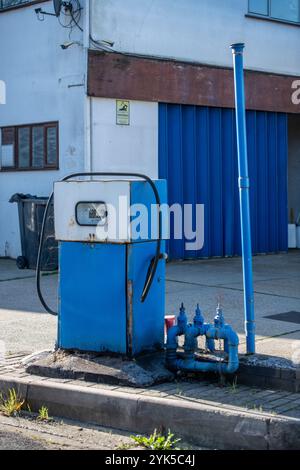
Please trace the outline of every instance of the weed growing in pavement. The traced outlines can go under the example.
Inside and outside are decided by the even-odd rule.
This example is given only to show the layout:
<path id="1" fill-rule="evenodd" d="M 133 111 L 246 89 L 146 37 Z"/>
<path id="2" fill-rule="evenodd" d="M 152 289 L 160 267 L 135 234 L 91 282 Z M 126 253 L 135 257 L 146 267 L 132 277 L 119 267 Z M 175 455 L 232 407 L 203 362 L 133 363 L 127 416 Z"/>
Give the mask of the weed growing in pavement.
<path id="1" fill-rule="evenodd" d="M 251 406 L 251 405 L 248 407 L 247 408 L 253 411 L 262 412 L 260 413 L 264 412 L 262 405 L 258 405 L 254 404 L 254 405 Z"/>
<path id="2" fill-rule="evenodd" d="M 21 396 L 17 393 L 15 389 L 9 389 L 9 390 L 6 396 L 4 396 L 1 392 L 0 395 L 0 412 L 7 416 L 15 416 L 19 414 L 23 407 L 25 402 L 25 400 L 21 398 Z"/>
<path id="3" fill-rule="evenodd" d="M 45 421 L 43 422 L 50 421 L 51 419 L 49 416 L 49 412 L 47 407 L 46 406 L 42 406 L 39 410 L 37 419 L 40 421 Z"/>
<path id="4" fill-rule="evenodd" d="M 167 436 L 160 433 L 155 429 L 153 434 L 148 437 L 143 436 L 139 435 L 135 436 L 131 436 L 135 443 L 144 448 L 152 450 L 178 450 L 176 444 L 181 440 L 175 438 L 174 433 L 173 435 L 169 429 Z"/>
<path id="5" fill-rule="evenodd" d="M 232 393 L 236 393 L 237 391 L 238 386 L 237 385 L 237 376 L 235 376 L 233 380 L 232 384 L 229 384 L 231 394 Z"/>

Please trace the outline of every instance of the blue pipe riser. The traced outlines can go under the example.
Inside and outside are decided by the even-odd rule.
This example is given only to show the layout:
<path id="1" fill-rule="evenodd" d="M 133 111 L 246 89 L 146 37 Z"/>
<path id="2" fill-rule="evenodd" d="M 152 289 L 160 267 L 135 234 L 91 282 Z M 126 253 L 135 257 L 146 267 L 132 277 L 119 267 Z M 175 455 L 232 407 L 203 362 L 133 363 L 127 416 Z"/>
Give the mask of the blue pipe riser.
<path id="1" fill-rule="evenodd" d="M 238 346 L 239 344 L 239 340 L 238 336 L 234 330 L 228 325 L 225 325 L 224 327 L 220 329 L 213 327 L 206 333 L 207 338 L 211 338 L 215 340 L 225 340 L 228 342 L 228 346 Z"/>
<path id="2" fill-rule="evenodd" d="M 177 325 L 170 328 L 167 335 L 167 350 L 170 349 L 174 348 L 173 347 L 177 348 L 178 340 L 177 342 L 177 337 L 183 335 L 184 331 L 185 330 L 181 328 Z"/>
<path id="3" fill-rule="evenodd" d="M 194 360 L 175 359 L 177 360 L 167 366 L 173 370 L 180 370 L 186 372 L 211 372 L 223 374 L 234 374 L 237 370 L 239 366 L 239 361 L 233 361 L 227 364 L 223 362 L 212 362 L 206 361 L 202 362 Z"/>
<path id="4" fill-rule="evenodd" d="M 216 349 L 215 346 L 215 340 L 211 338 L 207 338 L 206 336 L 206 349 L 211 352 L 214 353 Z"/>
<path id="5" fill-rule="evenodd" d="M 234 75 L 235 100 L 236 106 L 236 120 L 238 153 L 239 185 L 241 230 L 242 247 L 244 294 L 245 326 L 247 354 L 255 354 L 255 324 L 254 303 L 252 261 L 251 230 L 250 217 L 250 203 L 249 190 L 250 186 L 248 170 L 248 163 L 246 131 L 245 91 L 243 56 L 244 44 L 240 43 L 231 45 L 233 55 Z"/>
<path id="6" fill-rule="evenodd" d="M 173 370 L 180 370 L 188 372 L 213 372 L 225 374 L 232 374 L 237 370 L 239 365 L 238 352 L 239 341 L 238 336 L 231 326 L 225 323 L 223 315 L 218 307 L 218 312 L 213 325 L 207 323 L 197 322 L 198 326 L 190 324 L 186 324 L 183 320 L 183 306 L 177 320 L 181 319 L 180 324 L 173 327 L 168 331 L 167 342 L 167 352 L 166 357 L 167 367 Z M 220 361 L 213 362 L 209 361 L 200 362 L 196 360 L 195 353 L 197 346 L 197 338 L 205 335 L 207 344 L 214 350 L 214 344 L 215 340 L 224 340 L 224 350 L 228 355 L 228 362 Z M 184 352 L 184 359 L 177 358 L 177 348 L 178 344 L 177 337 L 185 335 Z"/>

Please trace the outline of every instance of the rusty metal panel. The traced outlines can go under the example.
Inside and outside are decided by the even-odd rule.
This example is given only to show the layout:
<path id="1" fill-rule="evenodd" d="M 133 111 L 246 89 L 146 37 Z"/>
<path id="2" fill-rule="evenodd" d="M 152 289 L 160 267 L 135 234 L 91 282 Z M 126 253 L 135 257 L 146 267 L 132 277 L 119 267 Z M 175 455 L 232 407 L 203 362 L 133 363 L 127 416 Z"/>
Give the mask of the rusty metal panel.
<path id="1" fill-rule="evenodd" d="M 163 60 L 110 53 L 104 53 L 96 51 L 89 51 L 88 78 L 88 95 L 96 97 L 115 98 L 161 102 L 177 104 L 187 104 L 226 108 L 234 108 L 233 70 L 229 69 L 169 60 Z M 246 71 L 246 103 L 247 109 L 292 113 L 300 113 L 300 107 L 292 103 L 292 84 L 296 77 L 251 71 Z"/>

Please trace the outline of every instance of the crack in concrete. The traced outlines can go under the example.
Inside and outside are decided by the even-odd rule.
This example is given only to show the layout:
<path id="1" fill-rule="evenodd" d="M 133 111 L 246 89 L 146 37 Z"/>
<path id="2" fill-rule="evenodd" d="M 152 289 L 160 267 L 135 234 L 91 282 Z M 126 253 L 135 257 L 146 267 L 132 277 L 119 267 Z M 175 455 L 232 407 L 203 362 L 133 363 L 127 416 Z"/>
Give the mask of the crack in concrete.
<path id="1" fill-rule="evenodd" d="M 15 281 L 28 279 L 32 279 L 36 277 L 34 276 L 27 276 L 23 277 L 18 277 L 6 279 L 0 279 L 0 283 Z"/>
<path id="2" fill-rule="evenodd" d="M 235 291 L 242 292 L 243 292 L 243 289 L 241 288 L 230 287 L 225 285 L 220 284 L 216 285 L 204 284 L 192 282 L 175 280 L 166 278 L 166 281 L 175 283 L 187 285 L 196 286 L 207 288 L 212 288 L 216 289 L 216 288 Z M 283 295 L 272 293 L 263 292 L 255 290 L 254 289 L 254 293 L 257 294 L 275 297 L 285 298 L 297 300 L 300 300 L 300 297 Z"/>

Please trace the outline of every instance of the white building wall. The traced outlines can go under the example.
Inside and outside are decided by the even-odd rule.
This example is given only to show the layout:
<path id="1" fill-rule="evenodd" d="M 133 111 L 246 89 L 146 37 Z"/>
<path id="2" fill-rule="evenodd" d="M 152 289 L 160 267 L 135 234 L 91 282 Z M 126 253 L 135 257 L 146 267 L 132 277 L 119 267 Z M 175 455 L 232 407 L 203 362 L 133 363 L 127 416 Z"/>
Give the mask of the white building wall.
<path id="1" fill-rule="evenodd" d="M 118 51 L 167 57 L 221 66 L 232 66 L 232 59 L 229 45 L 234 42 L 245 42 L 247 48 L 245 56 L 245 64 L 247 68 L 278 73 L 299 75 L 300 69 L 299 27 L 280 23 L 244 17 L 248 11 L 248 0 L 103 0 L 92 0 L 92 25 L 91 29 L 94 39 L 105 39 L 115 42 L 114 49 Z"/>
<path id="2" fill-rule="evenodd" d="M 112 99 L 92 98 L 92 150 L 93 160 L 92 167 L 93 171 L 140 172 L 154 178 L 158 178 L 158 103 L 134 101 L 130 101 L 130 125 L 116 125 L 116 100 Z"/>
<path id="3" fill-rule="evenodd" d="M 82 170 L 84 166 L 84 108 L 86 99 L 85 90 L 86 53 L 82 47 L 74 45 L 64 52 L 59 45 L 69 40 L 69 31 L 61 27 L 55 17 L 45 17 L 45 21 L 39 22 L 33 9 L 39 6 L 48 11 L 53 11 L 51 1 L 0 14 L 0 78 L 6 82 L 6 105 L 0 105 L 0 126 L 17 125 L 53 121 L 59 121 L 59 149 L 60 167 L 59 171 L 0 172 L 0 256 L 17 257 L 20 253 L 20 240 L 17 211 L 17 205 L 7 203 L 13 193 L 29 193 L 41 196 L 49 196 L 54 181 L 71 172 Z M 71 39 L 82 40 L 80 31 L 75 30 Z"/>

